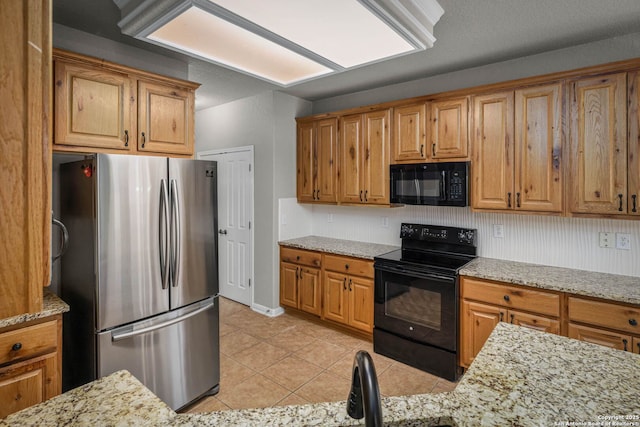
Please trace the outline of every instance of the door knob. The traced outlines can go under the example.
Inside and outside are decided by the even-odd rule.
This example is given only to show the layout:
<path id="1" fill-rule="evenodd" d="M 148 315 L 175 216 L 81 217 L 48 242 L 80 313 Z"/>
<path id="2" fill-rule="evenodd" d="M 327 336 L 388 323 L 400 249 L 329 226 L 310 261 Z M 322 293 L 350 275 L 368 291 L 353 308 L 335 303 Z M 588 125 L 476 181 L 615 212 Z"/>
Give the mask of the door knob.
<path id="1" fill-rule="evenodd" d="M 220 229 L 219 231 L 219 235 L 220 234 L 226 235 L 227 234 L 227 230 Z"/>

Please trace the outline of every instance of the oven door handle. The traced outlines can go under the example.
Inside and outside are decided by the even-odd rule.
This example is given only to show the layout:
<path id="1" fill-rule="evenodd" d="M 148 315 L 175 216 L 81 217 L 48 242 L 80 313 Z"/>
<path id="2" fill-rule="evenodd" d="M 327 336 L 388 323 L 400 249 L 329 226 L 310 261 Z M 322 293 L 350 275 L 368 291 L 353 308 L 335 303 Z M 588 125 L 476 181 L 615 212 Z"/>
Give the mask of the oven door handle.
<path id="1" fill-rule="evenodd" d="M 375 268 L 377 270 L 406 275 L 410 275 L 415 277 L 424 278 L 432 278 L 444 281 L 455 282 L 456 278 L 455 277 L 443 275 L 435 273 L 428 273 L 421 271 L 413 269 L 408 269 L 401 266 L 383 265 L 376 265 Z"/>

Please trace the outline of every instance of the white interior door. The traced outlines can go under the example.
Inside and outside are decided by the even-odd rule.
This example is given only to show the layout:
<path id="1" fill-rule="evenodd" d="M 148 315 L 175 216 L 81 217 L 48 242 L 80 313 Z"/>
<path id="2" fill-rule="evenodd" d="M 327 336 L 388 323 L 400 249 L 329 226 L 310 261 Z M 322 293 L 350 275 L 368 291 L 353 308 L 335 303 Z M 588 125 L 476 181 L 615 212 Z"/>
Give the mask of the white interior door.
<path id="1" fill-rule="evenodd" d="M 253 199 L 254 178 L 253 169 L 253 146 L 247 147 L 199 152 L 196 158 L 217 161 L 218 177 L 218 201 L 219 293 L 225 297 L 249 306 L 252 304 L 253 295 L 251 285 L 253 281 Z"/>

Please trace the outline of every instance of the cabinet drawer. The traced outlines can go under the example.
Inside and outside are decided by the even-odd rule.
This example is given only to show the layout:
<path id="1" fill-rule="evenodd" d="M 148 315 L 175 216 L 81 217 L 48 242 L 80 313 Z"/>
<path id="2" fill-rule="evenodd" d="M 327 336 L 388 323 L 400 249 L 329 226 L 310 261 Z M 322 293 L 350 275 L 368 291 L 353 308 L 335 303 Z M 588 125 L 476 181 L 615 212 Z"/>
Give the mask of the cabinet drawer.
<path id="1" fill-rule="evenodd" d="M 281 261 L 286 262 L 302 265 L 312 266 L 313 267 L 321 267 L 321 254 L 316 252 L 309 251 L 285 247 L 281 247 L 280 250 Z"/>
<path id="2" fill-rule="evenodd" d="M 514 286 L 492 283 L 474 279 L 462 278 L 461 283 L 462 294 L 463 298 L 494 304 L 509 308 L 524 310 L 555 317 L 559 317 L 560 313 L 560 295 L 547 292 L 526 289 Z"/>
<path id="3" fill-rule="evenodd" d="M 56 321 L 51 321 L 10 331 L 0 334 L 0 365 L 16 360 L 28 358 L 34 355 L 55 351 L 56 350 L 58 334 Z"/>
<path id="4" fill-rule="evenodd" d="M 324 255 L 324 264 L 325 270 L 329 270 L 345 274 L 355 275 L 370 278 L 374 278 L 374 269 L 372 261 L 342 256 L 328 255 Z"/>
<path id="5" fill-rule="evenodd" d="M 573 297 L 569 297 L 568 302 L 568 308 L 569 320 L 572 321 L 596 325 L 636 334 L 640 334 L 640 308 L 635 308 L 618 304 L 589 300 Z"/>

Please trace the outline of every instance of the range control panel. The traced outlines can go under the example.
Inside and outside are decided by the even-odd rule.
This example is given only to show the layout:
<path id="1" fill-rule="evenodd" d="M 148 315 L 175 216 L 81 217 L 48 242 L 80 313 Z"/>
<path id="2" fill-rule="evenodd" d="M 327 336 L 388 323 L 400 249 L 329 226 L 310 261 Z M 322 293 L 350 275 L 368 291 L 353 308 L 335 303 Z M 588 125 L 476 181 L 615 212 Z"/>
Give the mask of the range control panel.
<path id="1" fill-rule="evenodd" d="M 467 229 L 452 227 L 418 224 L 402 223 L 400 233 L 400 237 L 404 240 L 416 240 L 434 242 L 451 243 L 451 244 L 475 246 L 477 230 L 473 229 Z"/>

